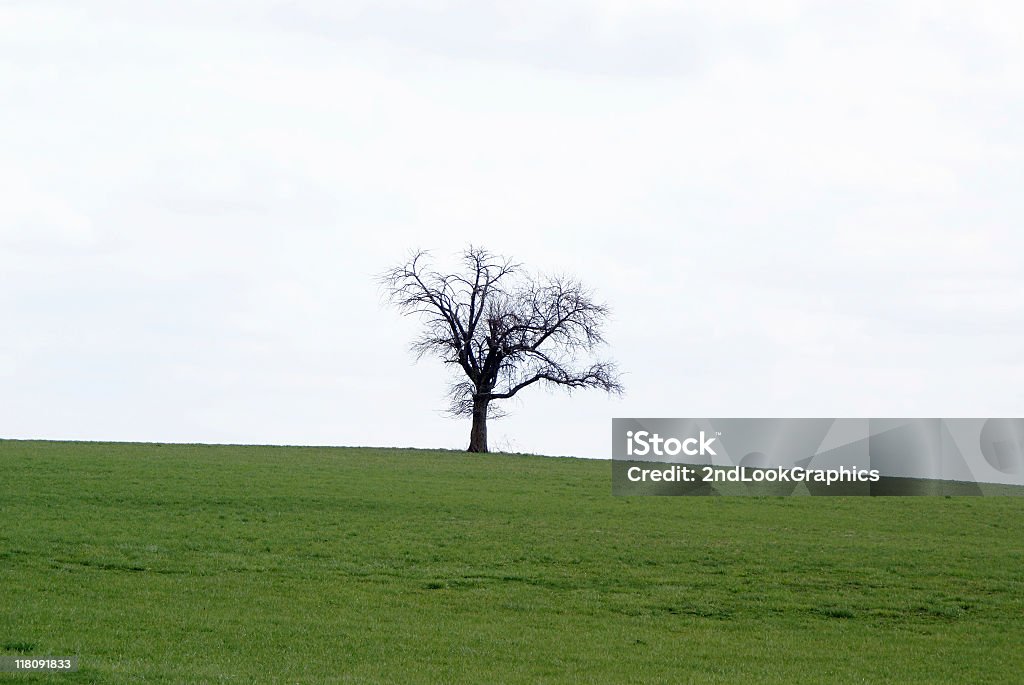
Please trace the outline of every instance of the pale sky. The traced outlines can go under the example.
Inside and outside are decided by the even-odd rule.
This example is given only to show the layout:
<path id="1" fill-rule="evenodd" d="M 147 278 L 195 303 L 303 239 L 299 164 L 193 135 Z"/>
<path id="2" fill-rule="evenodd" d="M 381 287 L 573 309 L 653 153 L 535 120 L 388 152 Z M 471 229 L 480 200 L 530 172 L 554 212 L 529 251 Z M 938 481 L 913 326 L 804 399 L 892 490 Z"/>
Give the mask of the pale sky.
<path id="1" fill-rule="evenodd" d="M 472 242 L 539 269 L 576 274 L 613 308 L 608 352 L 625 370 L 623 399 L 527 389 L 490 431 L 492 449 L 609 458 L 613 416 L 1020 416 L 1024 397 L 1024 193 L 1024 4 L 958 2 L 835 3 L 630 0 L 351 2 L 35 0 L 0 4 L 0 437 L 465 448 L 469 422 L 443 416 L 446 371 L 435 361 L 415 362 L 407 346 L 417 326 L 383 305 L 374 276 L 417 247 L 446 258 Z"/>

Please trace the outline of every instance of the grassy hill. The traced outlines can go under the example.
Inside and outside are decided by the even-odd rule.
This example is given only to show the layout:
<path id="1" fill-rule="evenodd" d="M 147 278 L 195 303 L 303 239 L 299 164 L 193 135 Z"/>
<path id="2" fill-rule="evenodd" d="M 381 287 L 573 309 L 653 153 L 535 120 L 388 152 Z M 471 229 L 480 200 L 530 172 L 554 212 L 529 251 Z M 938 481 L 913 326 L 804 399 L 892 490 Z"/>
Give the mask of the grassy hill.
<path id="1" fill-rule="evenodd" d="M 617 498 L 610 495 L 610 463 L 602 461 L 406 450 L 75 443 L 0 441 L 0 654 L 80 656 L 79 673 L 10 677 L 18 682 L 346 682 L 771 682 L 1020 683 L 1024 662 L 1024 498 Z"/>

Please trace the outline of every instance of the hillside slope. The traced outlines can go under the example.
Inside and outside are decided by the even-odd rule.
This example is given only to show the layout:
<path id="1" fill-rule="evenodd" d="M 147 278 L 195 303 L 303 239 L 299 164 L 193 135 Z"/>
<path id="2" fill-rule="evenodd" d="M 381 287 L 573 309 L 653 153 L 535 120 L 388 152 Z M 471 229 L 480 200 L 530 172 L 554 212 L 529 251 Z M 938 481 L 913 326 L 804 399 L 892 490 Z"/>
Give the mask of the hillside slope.
<path id="1" fill-rule="evenodd" d="M 610 463 L 603 461 L 386 449 L 255 447 L 0 441 L 0 654 L 79 655 L 79 673 L 17 678 L 19 682 L 602 682 L 1018 682 L 1024 666 L 1024 498 L 615 498 L 610 495 Z"/>

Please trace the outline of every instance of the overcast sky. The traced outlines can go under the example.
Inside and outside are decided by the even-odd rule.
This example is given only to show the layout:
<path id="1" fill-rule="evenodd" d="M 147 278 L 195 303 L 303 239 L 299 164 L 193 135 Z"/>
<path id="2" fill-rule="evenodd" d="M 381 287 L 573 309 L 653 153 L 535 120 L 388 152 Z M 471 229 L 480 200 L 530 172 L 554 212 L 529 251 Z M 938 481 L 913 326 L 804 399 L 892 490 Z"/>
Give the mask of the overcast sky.
<path id="1" fill-rule="evenodd" d="M 491 426 L 491 448 L 608 458 L 612 416 L 1020 416 L 1024 397 L 1024 124 L 1024 7 L 1019 3 L 834 3 L 629 0 L 350 2 L 32 0 L 0 4 L 0 437 L 444 447 L 465 448 L 469 424 L 443 416 L 446 373 L 436 361 L 415 362 L 407 347 L 416 325 L 383 305 L 373 276 L 419 246 L 446 258 L 472 241 L 542 270 L 575 273 L 613 307 L 608 351 L 626 372 L 624 399 L 524 390 L 512 416 Z"/>

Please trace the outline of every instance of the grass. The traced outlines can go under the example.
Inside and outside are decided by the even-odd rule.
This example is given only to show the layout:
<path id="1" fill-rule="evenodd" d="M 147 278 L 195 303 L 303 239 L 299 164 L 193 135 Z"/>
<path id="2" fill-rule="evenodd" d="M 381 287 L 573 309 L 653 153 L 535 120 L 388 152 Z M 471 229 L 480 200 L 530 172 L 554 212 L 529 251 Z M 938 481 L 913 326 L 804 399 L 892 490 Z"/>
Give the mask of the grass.
<path id="1" fill-rule="evenodd" d="M 0 441 L 0 654 L 80 656 L 80 670 L 73 674 L 8 676 L 14 682 L 106 683 L 397 682 L 516 682 L 1019 683 L 1024 664 L 1024 498 L 612 498 L 609 462 L 408 450 L 164 445 Z"/>

